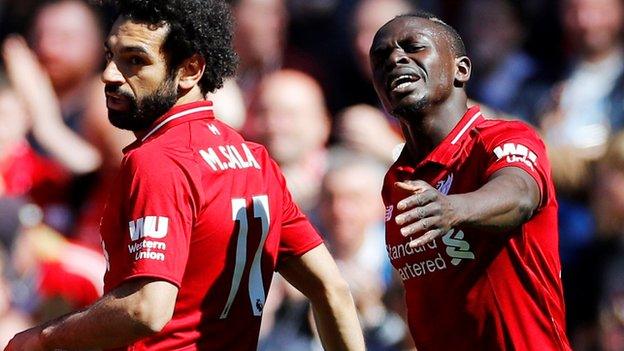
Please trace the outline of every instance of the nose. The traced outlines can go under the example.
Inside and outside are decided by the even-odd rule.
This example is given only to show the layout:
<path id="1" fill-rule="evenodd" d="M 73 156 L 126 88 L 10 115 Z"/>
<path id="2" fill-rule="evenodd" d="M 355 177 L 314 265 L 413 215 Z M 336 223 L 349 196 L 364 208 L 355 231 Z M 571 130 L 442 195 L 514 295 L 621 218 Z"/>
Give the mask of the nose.
<path id="1" fill-rule="evenodd" d="M 114 61 L 110 60 L 112 61 L 108 62 L 101 76 L 102 82 L 106 84 L 124 84 L 124 78 L 114 62 Z"/>
<path id="2" fill-rule="evenodd" d="M 400 48 L 396 48 L 391 53 L 388 61 L 393 66 L 401 64 L 405 64 L 409 63 L 409 59 L 405 52 L 401 49 Z"/>

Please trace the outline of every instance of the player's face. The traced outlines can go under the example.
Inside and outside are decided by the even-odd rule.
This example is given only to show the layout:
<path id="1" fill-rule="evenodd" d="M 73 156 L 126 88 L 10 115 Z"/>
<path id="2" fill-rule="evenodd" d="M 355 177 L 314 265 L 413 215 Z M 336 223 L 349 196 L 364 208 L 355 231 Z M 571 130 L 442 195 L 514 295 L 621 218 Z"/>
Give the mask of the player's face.
<path id="1" fill-rule="evenodd" d="M 447 99 L 453 89 L 455 58 L 446 36 L 439 27 L 426 19 L 405 17 L 396 19 L 388 23 L 379 30 L 376 35 L 370 50 L 370 55 L 374 86 L 386 110 L 398 117 L 408 117 L 413 112 L 420 112 Z"/>
<path id="2" fill-rule="evenodd" d="M 102 79 L 105 84 L 105 89 L 109 119 L 113 125 L 119 128 L 135 131 L 145 130 L 159 117 L 168 111 L 177 102 L 177 78 L 171 74 L 162 46 L 168 32 L 168 26 L 155 26 L 130 20 L 120 17 L 115 23 L 105 44 L 107 65 L 102 75 Z"/>

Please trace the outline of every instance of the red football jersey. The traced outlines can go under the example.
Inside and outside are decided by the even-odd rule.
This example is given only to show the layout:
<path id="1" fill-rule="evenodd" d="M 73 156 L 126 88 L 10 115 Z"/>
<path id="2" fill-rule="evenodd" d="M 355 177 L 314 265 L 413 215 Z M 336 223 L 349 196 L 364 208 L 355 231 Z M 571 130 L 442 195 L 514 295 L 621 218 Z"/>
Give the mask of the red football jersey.
<path id="1" fill-rule="evenodd" d="M 322 240 L 292 200 L 280 171 L 262 146 L 245 141 L 239 134 L 212 116 L 212 103 L 203 101 L 176 107 L 160 119 L 146 136 L 127 147 L 115 189 L 106 207 L 101 227 L 104 248 L 109 264 L 105 277 L 105 292 L 110 291 L 125 281 L 138 277 L 154 277 L 168 281 L 180 288 L 173 317 L 161 333 L 130 345 L 127 350 L 251 350 L 256 348 L 262 311 L 273 273 L 284 258 L 300 255 L 321 244 Z"/>
<path id="2" fill-rule="evenodd" d="M 383 196 L 386 207 L 386 241 L 389 258 L 401 277 L 405 288 L 410 330 L 419 351 L 437 350 L 570 350 L 565 333 L 565 317 L 558 248 L 557 206 L 550 168 L 543 142 L 533 130 L 523 123 L 515 121 L 485 120 L 477 106 L 469 109 L 447 137 L 421 162 L 415 164 L 406 148 L 387 174 L 384 183 Z M 410 239 L 402 236 L 395 220 L 397 203 L 410 194 L 393 187 L 394 182 L 408 180 L 424 180 L 445 194 L 460 194 L 475 191 L 486 183 L 492 174 L 505 167 L 518 167 L 533 177 L 541 192 L 541 203 L 531 219 L 519 227 L 504 233 L 493 234 L 467 228 L 454 228 L 431 243 L 417 249 L 411 249 L 408 244 Z"/>

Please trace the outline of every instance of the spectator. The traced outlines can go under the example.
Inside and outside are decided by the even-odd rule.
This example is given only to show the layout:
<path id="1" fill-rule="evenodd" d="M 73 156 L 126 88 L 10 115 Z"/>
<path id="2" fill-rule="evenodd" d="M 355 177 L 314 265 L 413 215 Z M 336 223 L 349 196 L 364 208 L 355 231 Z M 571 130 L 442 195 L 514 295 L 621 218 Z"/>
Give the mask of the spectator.
<path id="1" fill-rule="evenodd" d="M 286 27 L 288 23 L 288 15 L 284 0 L 231 0 L 236 23 L 234 44 L 240 60 L 238 71 L 238 82 L 248 99 L 263 76 L 279 69 L 283 63 L 284 48 L 286 44 Z"/>
<path id="2" fill-rule="evenodd" d="M 540 82 L 546 76 L 536 60 L 523 50 L 523 45 L 527 32 L 523 20 L 521 4 L 507 0 L 474 0 L 465 3 L 465 8 L 463 21 L 467 48 L 471 56 L 474 67 L 471 83 L 468 87 L 468 92 L 470 96 L 495 110 L 511 115 L 518 116 L 529 123 L 534 116 L 534 106 L 539 98 L 539 92 L 544 93 L 546 83 Z M 538 84 L 538 75 L 541 80 Z"/>
<path id="3" fill-rule="evenodd" d="M 282 70 L 265 77 L 259 85 L 256 105 L 252 109 L 248 130 L 250 137 L 265 145 L 274 159 L 278 162 L 286 178 L 294 198 L 304 211 L 309 211 L 316 203 L 322 177 L 325 171 L 326 155 L 325 145 L 329 137 L 330 120 L 321 88 L 313 78 L 301 72 L 290 70 Z"/>
<path id="4" fill-rule="evenodd" d="M 350 286 L 360 318 L 369 350 L 391 350 L 407 336 L 407 328 L 400 318 L 385 307 L 382 298 L 391 277 L 391 269 L 384 247 L 384 232 L 383 221 L 384 211 L 380 198 L 381 187 L 385 171 L 384 165 L 367 156 L 340 149 L 333 149 L 330 153 L 330 166 L 323 180 L 321 201 L 318 209 L 321 226 L 326 234 L 330 249 L 340 269 Z"/>

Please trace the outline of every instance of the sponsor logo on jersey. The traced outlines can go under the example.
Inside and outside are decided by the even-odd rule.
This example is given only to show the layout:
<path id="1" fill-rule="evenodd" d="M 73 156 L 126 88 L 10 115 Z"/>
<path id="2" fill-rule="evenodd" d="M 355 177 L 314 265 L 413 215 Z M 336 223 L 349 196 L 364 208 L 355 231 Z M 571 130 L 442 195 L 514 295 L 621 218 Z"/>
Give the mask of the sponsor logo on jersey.
<path id="1" fill-rule="evenodd" d="M 451 257 L 451 264 L 455 266 L 459 265 L 464 259 L 468 259 L 472 260 L 476 259 L 474 253 L 470 251 L 470 244 L 464 240 L 464 232 L 460 230 L 458 232 L 451 228 L 442 238 L 443 243 L 447 246 L 446 251 L 447 255 Z"/>
<path id="2" fill-rule="evenodd" d="M 450 173 L 447 177 L 446 179 L 439 181 L 436 185 L 436 189 L 445 195 L 449 195 L 448 194 L 451 188 L 453 180 L 453 173 Z"/>
<path id="3" fill-rule="evenodd" d="M 168 217 L 160 216 L 146 216 L 129 222 L 129 231 L 131 242 L 128 246 L 128 251 L 130 255 L 134 255 L 134 260 L 137 261 L 143 259 L 147 259 L 161 261 L 165 261 L 165 253 L 158 251 L 165 251 L 167 247 L 165 242 L 157 240 L 148 240 L 148 238 L 157 239 L 161 239 L 165 238 L 168 232 Z"/>
<path id="4" fill-rule="evenodd" d="M 213 171 L 224 171 L 230 169 L 243 169 L 253 167 L 260 170 L 261 168 L 248 146 L 244 142 L 238 146 L 232 145 L 221 145 L 217 147 L 210 147 L 204 150 L 199 150 L 200 155 Z"/>
<path id="5" fill-rule="evenodd" d="M 160 216 L 147 216 L 129 222 L 129 233 L 132 241 L 136 241 L 142 238 L 147 237 L 158 239 L 162 239 L 167 235 L 168 229 L 168 217 Z"/>
<path id="6" fill-rule="evenodd" d="M 514 163 L 519 162 L 523 163 L 533 170 L 536 164 L 537 160 L 537 155 L 528 148 L 521 144 L 509 143 L 505 143 L 504 145 L 496 147 L 494 150 L 494 154 L 495 154 L 498 160 L 505 158 L 508 163 Z"/>
<path id="7" fill-rule="evenodd" d="M 444 270 L 450 267 L 459 265 L 464 260 L 475 260 L 475 254 L 471 251 L 470 244 L 465 240 L 463 231 L 459 230 L 451 229 L 441 238 L 442 242 L 445 246 L 439 245 L 439 239 L 435 239 L 422 246 L 411 248 L 408 242 L 396 245 L 386 245 L 387 254 L 403 281 L 420 277 Z M 440 251 L 445 250 L 446 256 Z"/>

